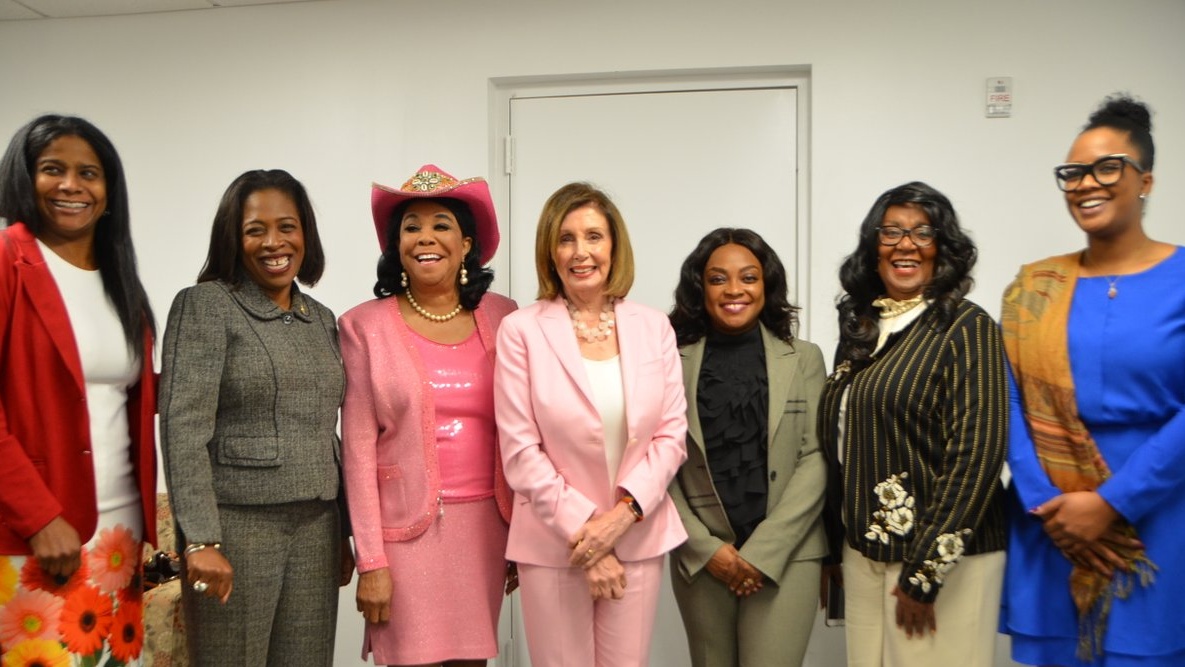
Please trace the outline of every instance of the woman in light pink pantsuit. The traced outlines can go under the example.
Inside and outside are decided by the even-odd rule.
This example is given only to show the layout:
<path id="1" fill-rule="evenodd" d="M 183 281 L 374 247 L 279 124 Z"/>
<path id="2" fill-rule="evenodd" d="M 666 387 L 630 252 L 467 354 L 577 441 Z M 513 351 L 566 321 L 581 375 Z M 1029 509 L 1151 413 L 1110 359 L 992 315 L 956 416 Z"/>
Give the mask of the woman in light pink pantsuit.
<path id="1" fill-rule="evenodd" d="M 517 494 L 506 557 L 519 563 L 527 641 L 533 667 L 560 665 L 621 667 L 647 664 L 664 556 L 687 536 L 666 490 L 685 458 L 686 408 L 675 335 L 663 313 L 623 299 L 633 280 L 633 256 L 621 215 L 605 195 L 587 184 L 574 183 L 557 190 L 543 208 L 536 239 L 536 266 L 540 284 L 539 301 L 506 317 L 499 332 L 495 382 L 495 405 L 506 479 Z"/>

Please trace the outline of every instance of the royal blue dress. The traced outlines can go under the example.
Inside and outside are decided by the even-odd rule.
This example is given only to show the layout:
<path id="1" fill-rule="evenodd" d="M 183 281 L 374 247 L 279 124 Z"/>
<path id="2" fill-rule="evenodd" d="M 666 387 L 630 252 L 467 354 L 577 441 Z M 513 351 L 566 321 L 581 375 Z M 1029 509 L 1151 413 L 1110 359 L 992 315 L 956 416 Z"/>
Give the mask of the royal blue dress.
<path id="1" fill-rule="evenodd" d="M 1069 352 L 1079 412 L 1113 474 L 1098 491 L 1116 510 L 1134 524 L 1151 560 L 1160 568 L 1150 588 L 1135 584 L 1128 599 L 1115 599 L 1104 641 L 1105 654 L 1088 663 L 1077 659 L 1078 616 L 1069 593 L 1070 564 L 1027 511 L 1060 494 L 1038 463 L 1013 386 L 1009 464 L 1013 475 L 1010 538 L 1000 630 L 1012 635 L 1013 659 L 1024 664 L 1105 667 L 1185 666 L 1185 475 L 1185 251 L 1179 246 L 1169 258 L 1139 274 L 1078 279 L 1069 318 Z M 1112 283 L 1116 291 L 1114 298 L 1107 296 Z"/>

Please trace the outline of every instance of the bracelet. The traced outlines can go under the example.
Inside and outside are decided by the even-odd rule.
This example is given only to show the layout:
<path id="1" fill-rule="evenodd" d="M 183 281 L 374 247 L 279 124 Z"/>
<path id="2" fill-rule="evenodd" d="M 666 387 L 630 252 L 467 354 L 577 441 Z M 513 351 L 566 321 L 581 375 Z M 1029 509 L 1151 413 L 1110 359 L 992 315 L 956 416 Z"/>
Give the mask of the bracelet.
<path id="1" fill-rule="evenodd" d="M 643 520 L 644 516 L 641 506 L 632 495 L 623 495 L 619 500 L 619 502 L 625 503 L 635 518 L 635 522 L 639 522 Z"/>
<path id="2" fill-rule="evenodd" d="M 221 549 L 221 543 L 213 542 L 215 543 L 192 543 L 186 547 L 183 553 L 183 557 L 188 557 L 194 553 L 209 548 L 214 548 L 216 551 Z"/>

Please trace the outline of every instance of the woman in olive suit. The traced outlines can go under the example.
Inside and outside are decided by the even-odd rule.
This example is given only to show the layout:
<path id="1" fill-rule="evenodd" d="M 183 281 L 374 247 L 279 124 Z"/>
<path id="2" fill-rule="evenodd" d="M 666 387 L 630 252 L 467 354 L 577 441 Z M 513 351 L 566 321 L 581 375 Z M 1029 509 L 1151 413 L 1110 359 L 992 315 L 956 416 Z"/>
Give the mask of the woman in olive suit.
<path id="1" fill-rule="evenodd" d="M 690 538 L 672 553 L 673 590 L 686 628 L 693 666 L 801 665 L 815 616 L 821 560 L 827 549 L 821 521 L 826 473 L 815 430 L 816 407 L 826 373 L 819 347 L 793 336 L 796 308 L 788 303 L 785 271 L 778 257 L 759 235 L 749 230 L 720 228 L 708 234 L 684 262 L 671 319 L 680 347 L 688 408 L 687 458 L 670 490 Z"/>

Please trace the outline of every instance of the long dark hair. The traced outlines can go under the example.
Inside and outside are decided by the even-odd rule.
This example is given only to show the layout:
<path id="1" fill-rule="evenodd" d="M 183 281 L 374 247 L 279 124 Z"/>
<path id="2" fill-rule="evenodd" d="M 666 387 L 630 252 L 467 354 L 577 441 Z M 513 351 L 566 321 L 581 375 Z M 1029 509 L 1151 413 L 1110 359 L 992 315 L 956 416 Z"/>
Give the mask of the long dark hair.
<path id="1" fill-rule="evenodd" d="M 679 347 L 695 343 L 704 337 L 712 325 L 705 308 L 703 282 L 706 265 L 712 253 L 721 246 L 735 244 L 745 247 L 758 259 L 762 268 L 765 300 L 759 319 L 774 335 L 788 343 L 793 342 L 799 308 L 789 303 L 786 273 L 783 265 L 776 253 L 759 234 L 749 229 L 737 228 L 718 228 L 708 233 L 682 263 L 679 282 L 675 291 L 675 304 L 669 316 Z"/>
<path id="2" fill-rule="evenodd" d="M 408 198 L 392 210 L 387 227 L 385 251 L 380 258 L 377 267 L 377 279 L 374 289 L 375 297 L 382 298 L 405 293 L 408 288 L 401 286 L 401 274 L 405 271 L 401 261 L 399 238 L 403 217 L 411 203 L 422 201 L 431 201 L 447 208 L 457 220 L 462 236 L 471 239 L 471 248 L 462 260 L 469 280 L 466 285 L 458 285 L 460 304 L 468 310 L 475 310 L 494 279 L 493 271 L 480 263 L 482 251 L 477 233 L 476 221 L 468 205 L 460 200 L 447 197 L 420 198 Z"/>
<path id="3" fill-rule="evenodd" d="M 948 197 L 923 182 L 911 182 L 886 191 L 876 201 L 861 224 L 857 249 L 842 262 L 839 277 L 844 294 L 838 301 L 840 336 L 837 360 L 865 360 L 872 354 L 879 332 L 879 311 L 871 304 L 887 290 L 878 272 L 879 229 L 889 208 L 893 206 L 911 205 L 923 210 L 936 233 L 935 244 L 937 250 L 932 280 L 924 289 L 925 298 L 932 301 L 931 307 L 937 314 L 938 325 L 948 325 L 958 305 L 972 287 L 973 280 L 970 274 L 977 260 L 977 251 L 973 242 L 961 229 L 956 212 Z"/>
<path id="4" fill-rule="evenodd" d="M 1140 151 L 1139 163 L 1144 170 L 1151 171 L 1154 165 L 1155 149 L 1151 131 L 1151 111 L 1146 105 L 1127 94 L 1117 93 L 1105 98 L 1097 110 L 1092 113 L 1082 131 L 1086 131 L 1102 127 L 1109 128 L 1128 133 L 1130 142 Z"/>
<path id="5" fill-rule="evenodd" d="M 287 171 L 280 169 L 247 171 L 233 181 L 223 195 L 214 218 L 207 258 L 196 282 L 219 281 L 238 287 L 247 276 L 243 262 L 243 212 L 248 198 L 256 192 L 274 189 L 288 196 L 293 202 L 299 215 L 305 247 L 303 260 L 296 277 L 301 283 L 314 286 L 324 272 L 325 257 L 317 228 L 315 213 L 309 197 L 303 185 Z"/>
<path id="6" fill-rule="evenodd" d="M 36 236 L 40 237 L 46 224 L 38 209 L 34 173 L 37 160 L 53 141 L 65 136 L 74 136 L 86 141 L 99 158 L 103 169 L 107 196 L 107 209 L 95 225 L 94 254 L 106 295 L 111 301 L 120 320 L 126 341 L 138 361 L 142 360 L 145 329 L 155 334 L 155 321 L 145 290 L 138 275 L 136 257 L 131 237 L 129 205 L 124 170 L 115 146 L 97 127 L 82 118 L 57 115 L 43 115 L 23 126 L 12 138 L 0 162 L 0 215 L 7 223 L 22 222 Z"/>

